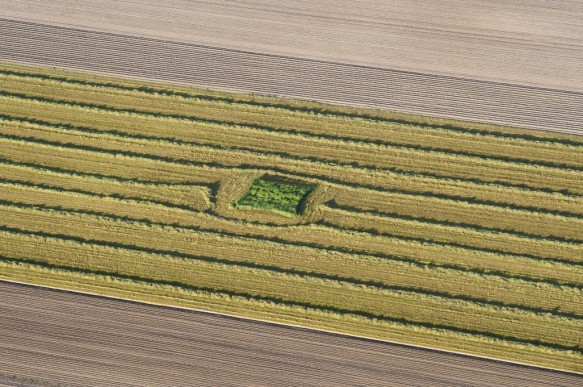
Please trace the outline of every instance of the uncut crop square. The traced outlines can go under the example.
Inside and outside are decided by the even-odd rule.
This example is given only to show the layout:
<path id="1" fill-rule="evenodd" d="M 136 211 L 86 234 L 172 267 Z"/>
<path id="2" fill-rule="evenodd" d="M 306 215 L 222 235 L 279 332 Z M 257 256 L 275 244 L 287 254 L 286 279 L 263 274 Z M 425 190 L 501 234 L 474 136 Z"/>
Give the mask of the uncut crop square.
<path id="1" fill-rule="evenodd" d="M 247 192 L 235 203 L 235 207 L 239 209 L 254 209 L 273 212 L 287 216 L 296 216 L 300 214 L 302 203 L 313 189 L 309 186 L 278 181 L 267 178 L 259 178 L 254 181 Z"/>

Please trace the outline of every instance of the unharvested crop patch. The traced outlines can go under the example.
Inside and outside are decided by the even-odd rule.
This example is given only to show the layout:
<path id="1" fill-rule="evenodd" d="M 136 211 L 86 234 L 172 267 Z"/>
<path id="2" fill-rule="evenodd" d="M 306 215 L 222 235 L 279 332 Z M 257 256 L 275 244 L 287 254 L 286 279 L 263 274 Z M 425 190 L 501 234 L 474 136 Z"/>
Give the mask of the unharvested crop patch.
<path id="1" fill-rule="evenodd" d="M 244 315 L 583 372 L 583 144 L 580 137 L 418 117 L 266 97 L 223 93 L 0 63 L 0 276 L 17 280 Z"/>
<path id="2" fill-rule="evenodd" d="M 254 180 L 249 189 L 234 205 L 235 208 L 242 209 L 254 209 L 258 210 L 269 211 L 286 216 L 295 216 L 300 215 L 302 206 L 305 200 L 313 188 L 305 185 L 282 181 L 275 178 L 264 176 Z"/>

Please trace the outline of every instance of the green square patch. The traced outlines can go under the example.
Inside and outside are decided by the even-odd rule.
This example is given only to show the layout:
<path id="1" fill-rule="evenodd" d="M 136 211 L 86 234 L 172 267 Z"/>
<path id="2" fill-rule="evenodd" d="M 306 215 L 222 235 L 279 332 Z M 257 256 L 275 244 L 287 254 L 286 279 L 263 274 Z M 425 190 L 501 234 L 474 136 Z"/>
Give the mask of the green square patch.
<path id="1" fill-rule="evenodd" d="M 312 192 L 313 188 L 309 186 L 284 182 L 267 178 L 259 178 L 253 182 L 248 192 L 239 199 L 234 205 L 235 208 L 242 209 L 253 209 L 274 212 L 286 216 L 299 216 L 301 211 L 301 206 L 306 197 Z"/>

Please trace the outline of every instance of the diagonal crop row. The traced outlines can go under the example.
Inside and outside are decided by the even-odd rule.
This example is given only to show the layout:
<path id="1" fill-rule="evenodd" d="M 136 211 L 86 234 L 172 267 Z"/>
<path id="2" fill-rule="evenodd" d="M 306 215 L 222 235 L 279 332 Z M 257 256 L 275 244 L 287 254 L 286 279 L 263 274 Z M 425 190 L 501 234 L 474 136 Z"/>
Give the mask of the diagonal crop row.
<path id="1" fill-rule="evenodd" d="M 273 272 L 267 270 L 173 258 L 168 256 L 135 252 L 131 250 L 75 243 L 45 237 L 41 247 L 32 240 L 16 240 L 12 235 L 2 241 L 5 246 L 4 256 L 29 262 L 61 266 L 84 270 L 92 270 L 130 277 L 135 277 L 180 284 L 219 291 L 229 291 L 299 303 L 375 317 L 388 318 L 415 324 L 483 335 L 570 350 L 583 351 L 583 338 L 577 335 L 583 327 L 583 320 L 549 315 L 502 307 L 494 307 L 466 301 L 400 291 L 387 290 L 369 286 L 356 286 L 346 282 Z M 313 294 L 319 294 L 315 300 Z"/>
<path id="2" fill-rule="evenodd" d="M 217 259 L 266 265 L 329 275 L 335 275 L 383 284 L 387 286 L 402 286 L 430 290 L 440 290 L 457 296 L 468 295 L 506 304 L 525 305 L 541 308 L 559 306 L 563 312 L 581 313 L 581 286 L 552 285 L 552 281 L 533 281 L 528 278 L 516 278 L 499 273 L 495 275 L 433 265 L 375 255 L 330 249 L 322 246 L 314 246 L 267 239 L 259 236 L 243 236 L 231 233 L 180 227 L 76 211 L 36 208 L 22 205 L 5 203 L 0 206 L 0 213 L 13 219 L 2 226 L 37 233 L 54 233 L 47 223 L 48 216 L 59 226 L 59 232 L 69 238 L 96 239 L 113 244 L 127 245 L 130 240 L 132 248 L 160 250 L 182 254 L 195 254 Z M 564 274 L 580 280 L 583 268 L 554 264 L 542 267 L 557 276 Z M 524 263 L 519 260 L 514 263 L 520 268 Z M 306 231 L 319 231 L 310 228 Z M 534 293 L 541 296 L 533 298 Z"/>
<path id="3" fill-rule="evenodd" d="M 424 151 L 383 146 L 371 144 L 361 146 L 342 141 L 317 138 L 306 138 L 299 135 L 292 136 L 253 129 L 249 129 L 257 139 L 252 143 L 239 136 L 244 128 L 237 126 L 228 127 L 221 125 L 197 122 L 187 118 L 167 117 L 130 110 L 121 110 L 99 105 L 87 105 L 76 102 L 34 98 L 18 94 L 14 96 L 10 95 L 1 97 L 6 102 L 2 111 L 6 114 L 18 116 L 24 114 L 53 122 L 103 128 L 133 133 L 144 133 L 144 127 L 150 128 L 147 132 L 151 135 L 177 140 L 231 147 L 243 146 L 255 151 L 265 152 L 271 148 L 271 152 L 281 152 L 286 155 L 322 161 L 328 160 L 338 163 L 421 174 L 428 176 L 463 179 L 477 182 L 494 183 L 549 190 L 558 189 L 577 194 L 583 193 L 583 188 L 580 182 L 583 172 L 567 169 L 533 165 L 526 163 L 506 162 L 433 151 Z M 369 155 L 370 161 L 360 156 L 364 152 Z M 457 169 L 449 168 L 450 163 L 456 163 Z M 217 136 L 217 132 L 225 132 L 226 137 Z M 129 120 L 136 127 L 132 132 Z M 359 153 L 352 149 L 355 148 L 363 148 Z M 423 158 L 426 162 L 418 163 L 419 158 Z M 315 147 L 308 145 L 311 143 L 320 145 Z"/>
<path id="4" fill-rule="evenodd" d="M 583 257 L 583 245 L 579 243 L 567 243 L 541 238 L 528 237 L 502 232 L 457 225 L 423 219 L 374 213 L 351 208 L 338 206 L 333 203 L 327 203 L 318 208 L 320 222 L 347 230 L 366 231 L 376 234 L 395 236 L 462 246 L 523 255 L 539 258 L 573 260 L 577 260 Z"/>
<path id="5" fill-rule="evenodd" d="M 274 104 L 264 104 L 210 96 L 206 93 L 183 92 L 156 87 L 134 86 L 123 86 L 120 79 L 118 83 L 89 81 L 67 77 L 52 77 L 19 71 L 1 70 L 0 75 L 4 80 L 3 90 L 21 90 L 22 84 L 27 85 L 36 92 L 49 97 L 55 94 L 51 89 L 59 89 L 59 94 L 76 98 L 80 95 L 88 97 L 97 95 L 97 102 L 104 93 L 117 95 L 118 100 L 131 106 L 140 106 L 141 110 L 174 114 L 178 113 L 205 119 L 254 126 L 272 127 L 291 132 L 295 132 L 378 143 L 443 150 L 468 155 L 495 156 L 509 159 L 569 165 L 578 168 L 583 162 L 583 152 L 574 145 L 564 145 L 536 137 L 514 138 L 499 137 L 496 133 L 456 130 L 403 120 L 382 121 L 379 117 L 363 118 L 357 115 L 336 114 L 330 106 L 326 112 L 315 109 L 296 109 Z M 10 85 L 10 81 L 18 85 L 16 89 Z M 530 151 L 523 151 L 527 145 Z"/>
<path id="6" fill-rule="evenodd" d="M 102 87 L 112 87 L 118 90 L 139 91 L 154 95 L 173 96 L 212 102 L 220 102 L 240 108 L 246 106 L 281 109 L 288 112 L 308 113 L 312 115 L 337 117 L 345 119 L 363 119 L 369 121 L 390 124 L 414 124 L 431 129 L 440 129 L 455 133 L 467 133 L 493 136 L 515 140 L 523 139 L 531 141 L 579 145 L 583 145 L 582 141 L 576 136 L 558 133 L 552 133 L 507 127 L 488 124 L 432 117 L 427 117 L 380 110 L 327 104 L 323 103 L 271 97 L 254 94 L 252 95 L 239 93 L 215 91 L 206 89 L 197 89 L 190 86 L 163 85 L 141 81 L 135 81 L 125 78 L 117 78 L 53 69 L 23 66 L 6 63 L 0 63 L 1 72 L 7 75 L 32 77 L 36 79 L 57 81 L 80 85 Z"/>
<path id="7" fill-rule="evenodd" d="M 211 187 L 192 184 L 181 184 L 147 183 L 136 181 L 116 179 L 111 177 L 100 177 L 55 171 L 23 164 L 13 163 L 6 160 L 0 160 L 0 181 L 20 183 L 31 183 L 38 186 L 66 191 L 83 193 L 85 192 L 108 197 L 141 201 L 147 201 L 166 206 L 179 207 L 196 211 L 205 211 L 211 206 Z M 2 178 L 7 175 L 9 179 Z"/>
<path id="8" fill-rule="evenodd" d="M 513 261 L 530 262 L 536 267 L 547 266 L 536 261 L 552 261 L 558 263 L 583 263 L 583 256 L 580 245 L 542 239 L 532 239 L 525 241 L 519 241 L 526 245 L 540 245 L 539 249 L 546 249 L 548 256 L 527 255 L 490 249 L 464 246 L 458 243 L 440 241 L 429 232 L 422 234 L 425 238 L 402 237 L 394 234 L 347 231 L 343 217 L 332 219 L 333 226 L 298 226 L 279 229 L 272 226 L 248 225 L 243 226 L 236 222 L 219 218 L 210 218 L 205 214 L 193 213 L 187 209 L 167 207 L 159 204 L 118 197 L 105 197 L 87 192 L 82 192 L 36 185 L 36 184 L 5 181 L 0 180 L 0 199 L 29 205 L 53 207 L 137 219 L 145 219 L 154 223 L 171 224 L 213 231 L 227 232 L 238 235 L 251 235 L 309 244 L 320 244 L 329 248 L 350 249 L 368 253 L 427 261 L 453 264 L 459 260 L 469 267 L 477 267 L 489 270 L 499 270 L 511 273 L 523 273 Z M 480 233 L 470 235 L 479 238 Z M 383 222 L 375 222 L 382 227 Z M 344 215 L 349 221 L 351 217 Z"/>
<path id="9" fill-rule="evenodd" d="M 157 281 L 147 281 L 143 279 L 118 276 L 87 270 L 79 270 L 47 264 L 42 265 L 7 259 L 0 257 L 0 277 L 12 279 L 19 281 L 26 280 L 52 287 L 65 288 L 100 294 L 107 288 L 107 294 L 124 298 L 176 306 L 208 310 L 230 314 L 241 314 L 242 309 L 244 316 L 349 333 L 364 336 L 394 341 L 408 341 L 419 345 L 430 346 L 440 343 L 441 347 L 456 351 L 462 351 L 502 358 L 510 348 L 516 359 L 540 365 L 579 370 L 583 357 L 579 352 L 560 350 L 539 345 L 528 344 L 473 334 L 420 326 L 386 319 L 373 318 L 295 303 L 282 303 L 275 300 L 224 292 L 212 291 Z"/>
<path id="10" fill-rule="evenodd" d="M 536 147 L 540 142 L 531 142 L 523 145 L 529 145 L 542 160 L 538 160 L 531 154 L 526 154 L 518 145 L 515 140 L 510 143 L 521 156 L 510 157 L 500 154 L 500 139 L 489 139 L 493 143 L 490 153 L 484 154 L 476 144 L 485 145 L 480 137 L 475 135 L 465 139 L 465 148 L 459 149 L 459 145 L 452 150 L 446 147 L 436 148 L 439 137 L 432 133 L 431 142 L 424 145 L 423 139 L 427 136 L 427 131 L 432 132 L 430 127 L 423 127 L 425 134 L 420 140 L 404 144 L 394 142 L 394 137 L 418 127 L 409 124 L 410 128 L 402 124 L 397 128 L 379 126 L 377 122 L 352 119 L 347 126 L 347 119 L 335 120 L 329 116 L 291 112 L 280 109 L 259 109 L 255 106 L 211 101 L 195 97 L 181 97 L 150 93 L 139 90 L 125 90 L 110 86 L 97 87 L 52 80 L 39 80 L 34 78 L 10 75 L 5 77 L 0 70 L 0 79 L 5 80 L 1 88 L 7 93 L 18 93 L 47 99 L 56 98 L 96 105 L 101 104 L 103 94 L 108 96 L 108 106 L 118 108 L 133 109 L 138 105 L 140 112 L 188 119 L 200 122 L 220 124 L 224 127 L 235 126 L 262 131 L 285 133 L 300 133 L 311 137 L 363 142 L 369 145 L 378 144 L 405 149 L 430 151 L 434 150 L 464 156 L 485 157 L 502 161 L 518 161 L 545 165 L 568 166 L 577 168 L 581 165 L 574 162 L 571 166 L 564 156 L 570 153 L 578 161 L 583 161 L 583 153 L 576 147 L 560 147 L 562 153 L 555 155 L 555 163 L 543 160 L 556 144 L 546 143 L 540 154 L 536 153 Z M 386 136 L 387 129 L 394 129 L 390 132 L 391 137 Z M 453 146 L 463 139 L 457 138 L 457 142 L 448 144 Z M 472 153 L 467 149 L 477 149 L 478 153 Z"/>
<path id="11" fill-rule="evenodd" d="M 395 215 L 385 215 L 334 206 L 330 207 L 333 203 L 319 206 L 317 219 L 341 228 L 355 231 L 364 230 L 391 236 L 398 236 L 484 249 L 496 252 L 507 252 L 539 258 L 573 260 L 583 255 L 583 247 L 579 244 L 569 243 L 528 236 L 523 236 L 485 229 L 472 228 L 467 225 L 459 225 Z M 136 182 L 117 181 L 110 178 L 100 178 L 72 173 L 56 172 L 41 168 L 0 161 L 0 175 L 10 176 L 10 180 L 0 179 L 0 181 L 26 184 L 55 190 L 109 196 L 125 199 L 149 201 L 171 207 L 178 206 L 197 211 L 203 211 L 209 208 L 208 189 L 201 191 L 201 187 L 189 185 L 148 184 Z M 181 216 L 173 214 L 175 222 L 189 226 L 195 218 L 186 213 Z M 156 213 L 149 211 L 150 219 L 156 220 L 150 217 Z"/>
<path id="12" fill-rule="evenodd" d="M 504 219 L 517 221 L 518 211 L 513 211 L 511 218 L 506 209 L 438 198 L 422 197 L 413 197 L 409 194 L 402 194 L 334 185 L 326 187 L 335 207 L 339 202 L 344 204 L 339 206 L 377 215 L 384 218 L 388 217 L 438 225 L 458 227 L 467 230 L 475 229 L 489 233 L 532 240 L 541 239 L 537 235 L 510 231 L 495 223 Z M 142 199 L 161 203 L 153 190 L 156 187 L 163 188 L 165 196 L 167 187 L 178 187 L 179 192 L 171 188 L 175 198 L 166 197 L 169 201 L 183 196 L 190 199 L 196 194 L 188 188 L 199 186 L 191 184 L 173 184 L 149 182 L 100 174 L 85 168 L 74 170 L 54 167 L 47 163 L 40 164 L 15 162 L 7 159 L 0 159 L 0 168 L 11 176 L 19 177 L 24 181 L 53 186 L 59 182 L 59 187 L 66 188 L 65 181 L 74 187 L 102 195 L 103 191 L 94 189 L 93 183 L 88 185 L 85 181 L 111 182 L 114 186 L 125 185 L 132 187 L 148 186 L 154 196 L 150 196 L 149 191 L 140 189 Z M 538 219 L 535 214 L 522 211 L 521 215 L 527 224 L 529 215 L 535 223 Z M 80 159 L 67 167 L 83 167 L 83 160 Z M 556 219 L 542 217 L 541 222 L 552 223 Z M 103 160 L 103 165 L 113 164 L 115 159 Z M 62 158 L 50 158 L 55 163 L 59 165 Z M 184 203 L 165 203 L 169 205 L 187 205 L 186 198 Z M 468 222 L 473 218 L 479 219 L 474 224 Z M 363 209 L 355 208 L 359 203 Z M 102 168 L 102 172 L 109 173 L 109 171 Z M 205 177 L 207 182 L 213 178 Z M 213 172 L 218 176 L 220 171 Z M 52 156 L 58 152 L 50 152 Z M 481 212 L 485 215 L 480 217 Z"/>
<path id="13" fill-rule="evenodd" d="M 442 223 L 450 223 L 458 225 L 481 228 L 496 232 L 504 232 L 527 237 L 536 237 L 540 236 L 550 239 L 581 243 L 581 234 L 577 231 L 582 225 L 578 219 L 544 212 L 476 203 L 472 201 L 450 200 L 439 197 L 429 197 L 425 195 L 419 195 L 415 197 L 401 192 L 389 192 L 364 188 L 342 187 L 334 186 L 328 196 L 338 205 L 345 207 L 350 207 L 367 212 L 374 212 L 380 215 L 394 215 L 415 218 L 419 218 Z"/>
<path id="14" fill-rule="evenodd" d="M 237 260 L 143 247 L 127 243 L 120 243 L 86 239 L 78 237 L 52 233 L 27 231 L 8 227 L 0 226 L 0 234 L 13 239 L 25 238 L 32 239 L 55 240 L 60 242 L 88 244 L 108 248 L 130 250 L 150 254 L 163 255 L 178 259 L 193 260 L 210 263 L 240 266 L 255 269 L 263 269 L 276 272 L 347 282 L 357 286 L 364 285 L 388 290 L 403 291 L 467 301 L 497 307 L 507 307 L 542 314 L 548 314 L 579 319 L 583 318 L 583 314 L 577 311 L 578 302 L 577 289 L 567 287 L 559 287 L 547 284 L 510 280 L 491 275 L 479 275 L 447 269 L 432 267 L 428 276 L 431 287 L 426 282 L 420 285 L 414 280 L 419 278 L 419 267 L 398 262 L 391 264 L 391 272 L 384 273 L 382 280 L 366 279 L 364 273 L 352 272 L 350 277 L 328 270 L 332 262 L 313 267 L 285 261 L 281 261 L 279 266 L 274 266 L 268 261 L 261 263 L 251 260 Z M 477 287 L 491 290 L 494 286 L 493 281 L 507 287 L 513 287 L 512 294 L 505 296 L 505 302 L 494 299 L 490 291 L 487 298 L 481 298 L 471 294 L 460 293 L 459 290 L 470 283 Z M 527 294 L 541 296 L 550 305 L 549 295 L 555 299 L 553 309 L 545 308 L 542 303 L 533 303 L 525 298 Z M 507 302 L 509 299 L 518 300 L 522 297 L 528 301 L 520 304 Z M 446 278 L 449 274 L 463 277 L 456 281 Z M 374 261 L 363 255 L 360 259 L 374 265 Z M 387 268 L 379 265 L 378 269 L 384 272 Z M 377 279 L 379 272 L 371 274 Z M 406 272 L 409 274 L 402 277 L 399 275 Z M 551 295 L 558 290 L 561 294 Z M 422 269 L 426 272 L 430 269 L 426 267 Z M 436 287 L 436 283 L 445 285 Z"/>

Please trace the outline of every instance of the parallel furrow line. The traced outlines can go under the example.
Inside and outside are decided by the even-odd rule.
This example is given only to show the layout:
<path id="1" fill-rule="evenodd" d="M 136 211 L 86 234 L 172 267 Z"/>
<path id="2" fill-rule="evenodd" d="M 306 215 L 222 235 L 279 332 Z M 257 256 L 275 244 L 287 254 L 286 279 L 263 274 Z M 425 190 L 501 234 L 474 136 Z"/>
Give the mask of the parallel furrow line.
<path id="1" fill-rule="evenodd" d="M 109 90 L 148 96 L 149 98 L 176 97 L 179 101 L 190 100 L 194 102 L 201 101 L 207 101 L 216 104 L 208 106 L 223 107 L 221 108 L 231 107 L 235 104 L 240 106 L 259 107 L 273 110 L 277 113 L 286 111 L 294 113 L 298 111 L 305 114 L 296 117 L 314 118 L 314 114 L 332 117 L 349 117 L 361 122 L 371 121 L 357 114 L 349 115 L 338 115 L 308 108 L 304 108 L 274 104 L 251 101 L 238 100 L 228 97 L 210 96 L 166 89 L 142 86 L 131 86 L 68 78 L 31 73 L 27 73 L 10 70 L 4 70 L 0 69 L 0 74 L 16 77 L 20 79 L 35 79 L 60 84 L 76 85 L 98 91 Z M 429 146 L 424 147 L 390 141 L 386 139 L 381 140 L 364 139 L 352 137 L 342 137 L 337 134 L 333 135 L 326 135 L 324 131 L 314 135 L 308 130 L 303 130 L 299 127 L 290 128 L 286 127 L 277 128 L 256 124 L 245 124 L 257 129 L 282 132 L 302 133 L 309 136 L 360 142 L 431 151 L 440 151 L 455 154 L 482 157 L 505 161 L 533 162 L 532 160 L 476 153 L 476 149 L 471 152 L 459 149 L 437 148 Z M 431 131 L 431 125 L 403 120 L 386 120 L 390 123 L 414 126 L 425 126 L 426 131 Z M 552 142 L 552 139 L 539 137 L 537 141 L 531 137 L 527 139 L 536 142 Z M 240 125 L 242 123 L 220 120 L 213 120 L 217 123 Z M 540 165 L 555 166 L 562 166 L 556 163 L 540 163 Z M 439 128 L 446 132 L 452 130 L 447 127 Z M 470 134 L 476 134 L 476 130 L 468 129 Z M 494 137 L 495 132 L 483 135 Z"/>
<path id="2" fill-rule="evenodd" d="M 234 297 L 242 297 L 248 299 L 271 302 L 276 304 L 322 310 L 343 315 L 355 315 L 370 319 L 374 319 L 433 329 L 441 329 L 454 332 L 469 334 L 536 346 L 583 353 L 583 349 L 578 344 L 561 340 L 556 336 L 554 342 L 546 340 L 530 339 L 520 334 L 519 327 L 514 327 L 516 334 L 507 332 L 491 332 L 480 329 L 471 324 L 463 324 L 463 320 L 458 320 L 460 326 L 444 323 L 436 323 L 393 316 L 389 313 L 377 313 L 369 311 L 364 304 L 357 309 L 347 308 L 350 304 L 343 306 L 331 305 L 324 302 L 314 302 L 301 295 L 289 297 L 284 297 L 264 291 L 249 290 L 244 287 L 238 289 L 235 285 L 230 289 L 212 285 L 210 280 L 208 285 L 198 285 L 160 279 L 154 279 L 147 276 L 136 274 L 125 274 L 106 269 L 102 270 L 88 269 L 80 265 L 73 267 L 66 265 L 49 263 L 35 258 L 21 259 L 0 254 L 0 261 L 8 263 L 25 263 L 51 269 L 72 271 L 88 275 L 112 276 L 116 278 L 138 281 L 142 281 L 209 293 L 219 293 Z M 331 291 L 322 286 L 310 286 L 309 281 L 296 280 L 305 284 L 308 289 L 312 287 L 317 288 L 322 292 L 326 290 Z M 335 287 L 334 292 L 341 291 L 342 287 Z M 556 319 L 566 319 L 561 316 Z M 460 312 L 454 313 L 457 317 Z M 324 279 L 318 282 L 326 282 Z M 520 312 L 524 314 L 529 312 Z"/>

